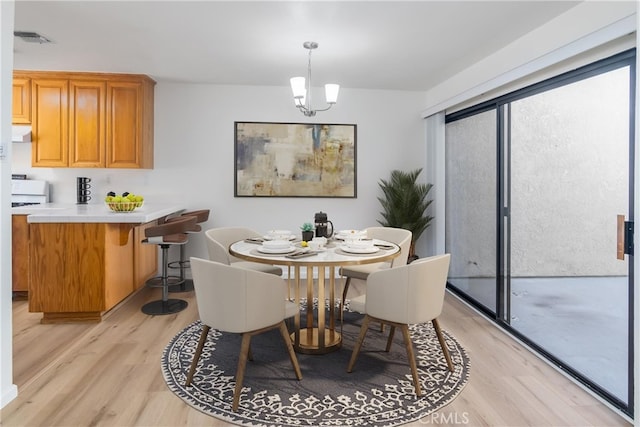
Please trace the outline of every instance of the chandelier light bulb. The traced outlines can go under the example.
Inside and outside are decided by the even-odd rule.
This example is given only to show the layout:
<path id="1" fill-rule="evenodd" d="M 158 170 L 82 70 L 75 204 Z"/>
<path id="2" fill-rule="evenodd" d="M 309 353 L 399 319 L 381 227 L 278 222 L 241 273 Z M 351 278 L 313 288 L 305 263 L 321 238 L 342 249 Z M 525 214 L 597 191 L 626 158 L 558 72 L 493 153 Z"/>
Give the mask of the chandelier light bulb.
<path id="1" fill-rule="evenodd" d="M 340 86 L 337 84 L 326 84 L 325 87 L 325 92 L 326 102 L 330 104 L 335 104 L 337 101 Z"/>
<path id="2" fill-rule="evenodd" d="M 303 98 L 306 96 L 305 77 L 294 77 L 290 79 L 290 82 L 294 98 L 297 99 Z"/>

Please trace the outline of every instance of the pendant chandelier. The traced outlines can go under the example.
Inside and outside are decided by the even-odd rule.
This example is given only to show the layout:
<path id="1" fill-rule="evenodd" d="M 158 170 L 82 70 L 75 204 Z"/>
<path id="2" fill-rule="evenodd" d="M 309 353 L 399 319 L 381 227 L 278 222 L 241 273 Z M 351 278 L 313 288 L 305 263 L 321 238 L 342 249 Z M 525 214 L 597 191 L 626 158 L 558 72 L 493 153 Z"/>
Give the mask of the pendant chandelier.
<path id="1" fill-rule="evenodd" d="M 311 105 L 311 52 L 318 47 L 318 43 L 308 41 L 303 43 L 303 47 L 308 50 L 308 60 L 307 79 L 304 77 L 292 77 L 290 81 L 296 107 L 307 117 L 314 117 L 318 111 L 325 111 L 331 108 L 337 101 L 339 86 L 338 84 L 325 84 L 325 96 L 328 106 L 323 109 L 313 109 Z"/>

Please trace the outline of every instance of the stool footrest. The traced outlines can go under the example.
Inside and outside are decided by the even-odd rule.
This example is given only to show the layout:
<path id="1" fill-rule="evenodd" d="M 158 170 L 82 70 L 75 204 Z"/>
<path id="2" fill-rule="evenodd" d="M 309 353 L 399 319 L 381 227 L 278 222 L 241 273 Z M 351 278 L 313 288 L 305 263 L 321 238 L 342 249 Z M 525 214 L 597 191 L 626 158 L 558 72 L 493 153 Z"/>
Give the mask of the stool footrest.
<path id="1" fill-rule="evenodd" d="M 149 279 L 145 282 L 146 286 L 154 288 L 157 287 L 163 287 L 163 280 L 162 276 L 157 276 Z M 167 279 L 168 286 L 181 285 L 185 280 L 178 276 L 168 276 Z"/>
<path id="2" fill-rule="evenodd" d="M 168 267 L 172 269 L 189 268 L 190 268 L 190 264 L 189 260 L 178 260 L 168 263 Z"/>

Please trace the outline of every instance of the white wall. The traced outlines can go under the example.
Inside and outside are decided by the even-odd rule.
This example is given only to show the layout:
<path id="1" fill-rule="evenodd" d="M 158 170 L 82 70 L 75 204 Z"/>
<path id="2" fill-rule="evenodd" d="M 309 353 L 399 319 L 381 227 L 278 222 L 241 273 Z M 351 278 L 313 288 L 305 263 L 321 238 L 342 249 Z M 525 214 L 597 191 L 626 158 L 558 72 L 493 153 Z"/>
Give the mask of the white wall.
<path id="1" fill-rule="evenodd" d="M 538 79 L 531 80 L 532 75 L 570 58 L 619 38 L 623 38 L 636 30 L 638 1 L 584 1 L 566 12 L 464 70 L 426 92 L 423 118 L 476 98 L 482 98 L 486 94 L 493 91 L 488 97 L 494 97 L 503 92 L 516 90 L 512 83 L 522 79 L 520 88 L 549 76 L 541 72 Z"/>
<path id="2" fill-rule="evenodd" d="M 93 203 L 101 203 L 107 191 L 140 193 L 149 201 L 173 200 L 193 209 L 210 208 L 211 218 L 204 227 L 244 225 L 263 231 L 273 228 L 297 229 L 304 222 L 313 222 L 314 212 L 325 211 L 337 229 L 364 227 L 377 224 L 380 210 L 378 181 L 389 176 L 391 170 L 424 167 L 426 152 L 422 119 L 419 115 L 423 94 L 419 92 L 406 92 L 342 89 L 337 106 L 310 119 L 304 117 L 293 105 L 289 87 L 252 87 L 185 84 L 158 82 L 155 92 L 155 168 L 151 170 L 31 168 L 31 144 L 13 143 L 13 173 L 26 173 L 30 178 L 50 180 L 53 202 L 75 203 L 75 176 L 87 176 L 92 178 Z M 317 123 L 344 123 L 357 125 L 357 199 L 312 198 L 234 198 L 234 121 L 310 122 Z M 189 255 L 207 256 L 203 236 L 196 235 L 187 251 Z M 322 100 L 320 93 L 315 99 Z M 426 181 L 424 172 L 420 177 Z"/>
<path id="3" fill-rule="evenodd" d="M 9 203 L 10 199 L 10 179 L 11 139 L 11 101 L 12 85 L 11 80 L 3 77 L 12 75 L 13 63 L 13 39 L 14 1 L 0 1 L 0 76 L 4 76 L 0 79 L 0 146 L 3 150 L 0 156 L 0 281 L 0 408 L 15 397 L 18 389 L 13 385 L 12 362 L 12 316 L 11 293 L 11 228 Z"/>

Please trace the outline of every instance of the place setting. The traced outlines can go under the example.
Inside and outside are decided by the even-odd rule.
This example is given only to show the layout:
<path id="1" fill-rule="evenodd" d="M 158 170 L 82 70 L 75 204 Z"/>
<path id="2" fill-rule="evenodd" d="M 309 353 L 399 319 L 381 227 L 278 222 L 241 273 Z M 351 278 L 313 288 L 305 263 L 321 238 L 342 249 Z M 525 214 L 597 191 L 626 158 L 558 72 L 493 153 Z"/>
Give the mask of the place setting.
<path id="1" fill-rule="evenodd" d="M 257 252 L 263 255 L 284 255 L 293 253 L 298 249 L 293 245 L 291 241 L 287 240 L 263 240 L 252 252 Z"/>
<path id="2" fill-rule="evenodd" d="M 341 230 L 336 234 L 335 239 L 341 241 L 341 243 L 337 251 L 351 255 L 370 255 L 378 253 L 381 250 L 390 250 L 395 249 L 395 246 L 387 242 L 383 242 L 367 237 L 366 230 Z"/>
<path id="3" fill-rule="evenodd" d="M 290 241 L 294 241 L 298 237 L 289 230 L 276 229 L 274 230 L 269 230 L 263 238 L 267 241 L 281 240 Z"/>
<path id="4" fill-rule="evenodd" d="M 296 241 L 297 237 L 288 230 L 271 230 L 262 238 L 253 237 L 245 239 L 245 242 L 259 245 L 250 252 L 255 255 L 261 255 L 284 256 L 292 259 L 296 259 L 315 255 L 325 250 L 326 238 L 314 238 L 313 241 L 306 242 L 302 241 Z"/>

